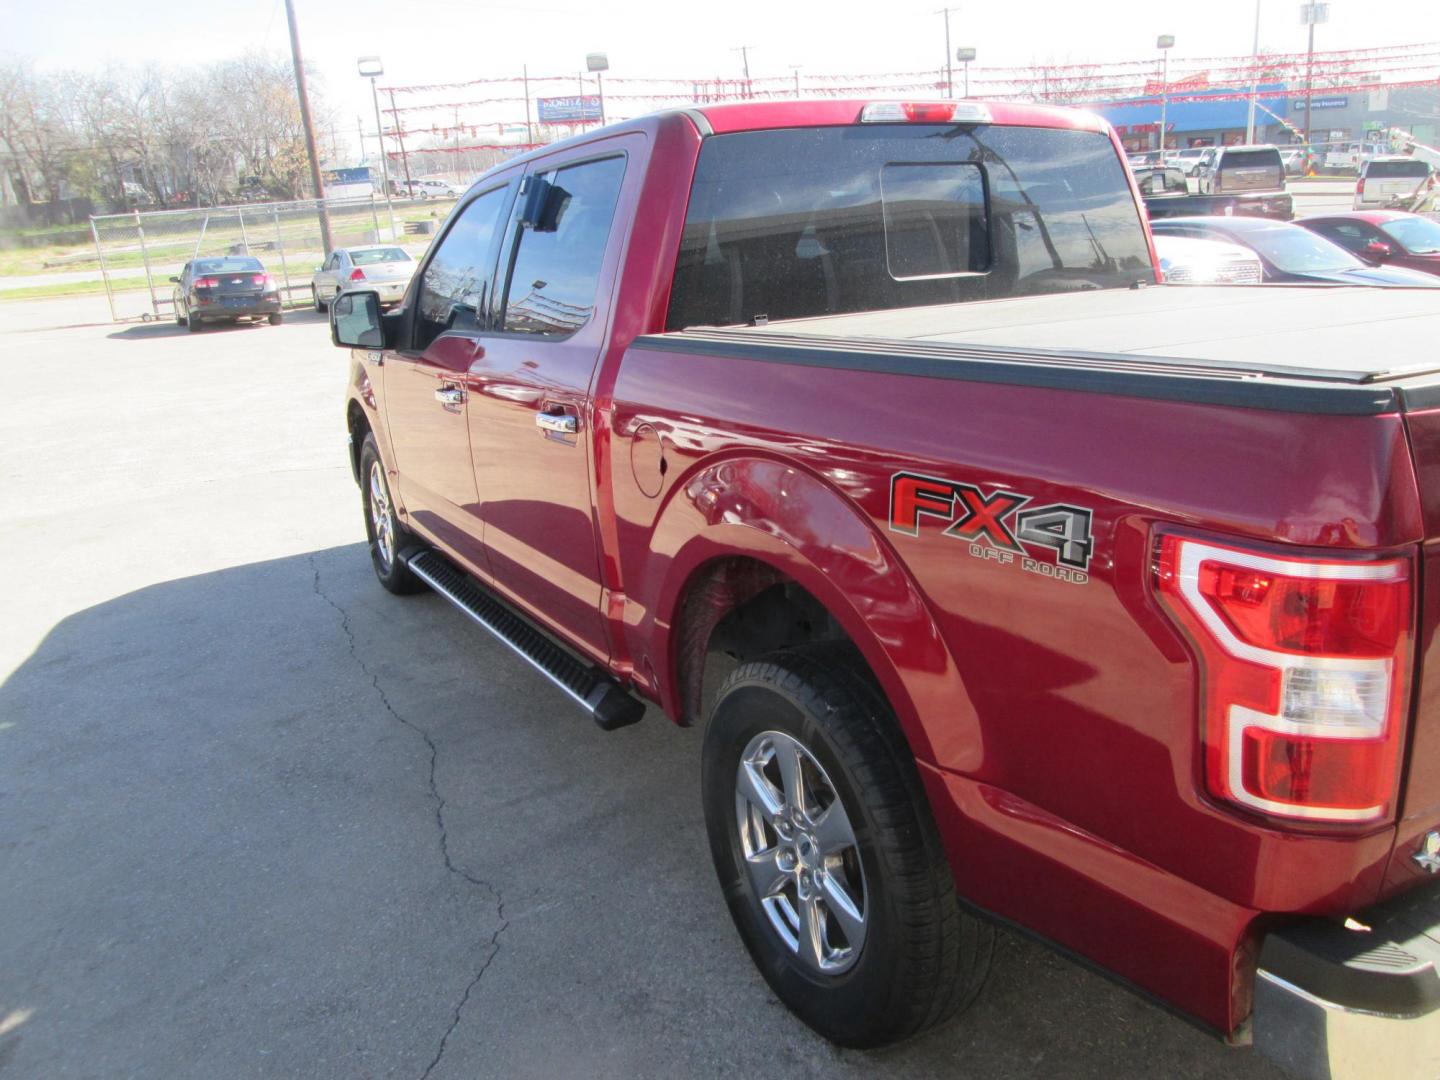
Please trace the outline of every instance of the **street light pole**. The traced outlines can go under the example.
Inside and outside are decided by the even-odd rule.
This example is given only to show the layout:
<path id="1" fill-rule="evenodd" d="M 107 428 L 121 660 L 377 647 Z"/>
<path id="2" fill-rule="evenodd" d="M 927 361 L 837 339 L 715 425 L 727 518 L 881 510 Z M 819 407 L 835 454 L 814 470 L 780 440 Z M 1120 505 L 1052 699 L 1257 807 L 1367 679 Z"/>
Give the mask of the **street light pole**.
<path id="1" fill-rule="evenodd" d="M 1304 140 L 1308 157 L 1311 138 L 1311 119 L 1313 84 L 1313 60 L 1315 24 L 1328 21 L 1328 3 L 1311 1 L 1301 6 L 1301 19 L 1308 27 Z"/>
<path id="2" fill-rule="evenodd" d="M 608 56 L 604 53 L 591 53 L 586 56 L 587 69 L 596 75 L 599 100 L 600 118 L 601 126 L 605 125 L 605 113 L 603 91 L 603 72 L 609 69 Z"/>
<path id="3" fill-rule="evenodd" d="M 1254 36 L 1252 50 L 1252 71 L 1251 90 L 1249 98 L 1247 122 L 1246 143 L 1252 145 L 1255 141 L 1256 102 L 1258 91 L 1259 69 L 1258 58 L 1261 6 L 1262 0 L 1256 0 L 1255 11 Z"/>
<path id="4" fill-rule="evenodd" d="M 974 47 L 962 47 L 956 50 L 956 59 L 963 63 L 963 96 L 968 99 L 969 95 L 968 80 L 968 66 L 970 62 L 976 59 L 977 51 Z"/>
<path id="5" fill-rule="evenodd" d="M 1162 99 L 1160 119 L 1159 148 L 1161 152 L 1161 160 L 1163 164 L 1167 138 L 1168 84 L 1168 50 L 1174 46 L 1175 40 L 1174 35 L 1160 35 L 1157 39 L 1157 48 L 1162 52 Z"/>
<path id="6" fill-rule="evenodd" d="M 377 78 L 384 73 L 383 64 L 380 57 L 372 55 L 358 58 L 357 69 L 362 76 L 369 78 L 372 88 L 372 100 L 377 128 L 377 140 L 379 147 L 383 186 L 390 228 L 390 237 L 393 242 L 397 235 L 388 169 L 388 159 L 385 148 L 383 128 L 378 100 Z"/>
<path id="7" fill-rule="evenodd" d="M 297 92 L 312 182 L 318 201 L 318 212 L 322 243 L 327 256 L 332 249 L 330 221 L 320 169 L 305 77 L 303 61 L 293 0 L 285 0 Z"/>

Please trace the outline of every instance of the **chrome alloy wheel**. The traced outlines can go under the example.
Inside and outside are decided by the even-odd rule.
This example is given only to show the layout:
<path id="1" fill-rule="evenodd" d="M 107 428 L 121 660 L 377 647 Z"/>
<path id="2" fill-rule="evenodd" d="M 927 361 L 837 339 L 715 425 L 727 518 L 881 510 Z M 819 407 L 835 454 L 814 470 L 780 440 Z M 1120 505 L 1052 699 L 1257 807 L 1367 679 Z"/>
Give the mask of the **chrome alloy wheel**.
<path id="1" fill-rule="evenodd" d="M 816 758 L 795 738 L 779 731 L 765 731 L 752 738 L 742 753 L 737 771 L 736 810 L 741 846 L 752 885 L 776 934 L 805 967 L 820 974 L 835 975 L 848 970 L 857 961 L 866 938 L 868 910 L 865 880 L 853 829 L 836 789 Z"/>
<path id="2" fill-rule="evenodd" d="M 382 467 L 377 460 L 371 463 L 369 479 L 369 511 L 377 549 L 383 570 L 388 572 L 393 565 L 395 556 L 395 529 L 393 513 L 384 479 Z"/>

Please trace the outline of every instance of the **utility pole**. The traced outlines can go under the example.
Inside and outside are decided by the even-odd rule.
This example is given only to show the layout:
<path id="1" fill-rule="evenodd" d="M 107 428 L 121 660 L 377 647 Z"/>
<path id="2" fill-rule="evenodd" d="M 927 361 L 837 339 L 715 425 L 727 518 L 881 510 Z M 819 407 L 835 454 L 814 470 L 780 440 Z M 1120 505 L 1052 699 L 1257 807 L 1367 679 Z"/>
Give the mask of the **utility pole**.
<path id="1" fill-rule="evenodd" d="M 1254 36 L 1252 50 L 1252 71 L 1251 90 L 1249 98 L 1247 122 L 1246 143 L 1252 145 L 1255 141 L 1256 100 L 1258 92 L 1259 70 L 1258 55 L 1260 27 L 1261 6 L 1262 0 L 1256 0 L 1255 11 Z"/>
<path id="2" fill-rule="evenodd" d="M 731 50 L 741 52 L 742 56 L 742 62 L 745 86 L 745 95 L 748 99 L 753 96 L 750 71 L 748 63 L 748 51 L 751 46 L 746 45 L 742 45 Z"/>
<path id="3" fill-rule="evenodd" d="M 950 44 L 950 14 L 957 9 L 947 7 L 935 12 L 943 15 L 944 22 L 945 54 L 946 60 L 945 69 L 946 98 L 953 98 L 953 71 L 952 52 Z"/>
<path id="4" fill-rule="evenodd" d="M 526 143 L 533 144 L 534 142 L 533 130 L 531 122 L 531 108 L 528 77 L 528 65 L 522 65 L 522 77 L 524 88 L 525 108 L 527 135 Z"/>
<path id="5" fill-rule="evenodd" d="M 298 98 L 303 126 L 312 182 L 318 202 L 318 212 L 323 248 L 327 255 L 333 250 L 329 214 L 317 154 L 315 137 L 307 90 L 301 49 L 293 0 L 285 0 Z"/>
<path id="6" fill-rule="evenodd" d="M 408 156 L 403 139 L 403 131 L 395 104 L 394 90 L 389 88 L 388 93 L 390 98 L 392 118 L 395 128 L 395 132 L 399 146 L 402 159 L 402 164 L 406 181 L 406 192 L 408 196 L 413 194 L 411 186 L 411 177 L 408 165 Z"/>

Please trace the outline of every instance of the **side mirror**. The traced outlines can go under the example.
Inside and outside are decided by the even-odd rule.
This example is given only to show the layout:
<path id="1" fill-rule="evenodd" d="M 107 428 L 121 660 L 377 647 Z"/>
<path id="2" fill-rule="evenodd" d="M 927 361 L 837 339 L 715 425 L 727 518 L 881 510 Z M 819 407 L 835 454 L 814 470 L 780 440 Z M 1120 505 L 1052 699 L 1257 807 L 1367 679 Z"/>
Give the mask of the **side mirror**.
<path id="1" fill-rule="evenodd" d="M 1391 245 L 1381 241 L 1371 241 L 1364 246 L 1364 254 L 1369 257 L 1379 260 L 1385 259 L 1393 255 L 1393 249 Z"/>
<path id="2" fill-rule="evenodd" d="M 382 327 L 379 294 L 373 291 L 344 292 L 332 302 L 330 318 L 332 341 L 334 345 L 341 347 L 380 349 L 384 347 L 384 336 Z"/>
<path id="3" fill-rule="evenodd" d="M 177 276 L 170 276 L 168 280 L 172 283 L 180 283 L 180 278 Z"/>

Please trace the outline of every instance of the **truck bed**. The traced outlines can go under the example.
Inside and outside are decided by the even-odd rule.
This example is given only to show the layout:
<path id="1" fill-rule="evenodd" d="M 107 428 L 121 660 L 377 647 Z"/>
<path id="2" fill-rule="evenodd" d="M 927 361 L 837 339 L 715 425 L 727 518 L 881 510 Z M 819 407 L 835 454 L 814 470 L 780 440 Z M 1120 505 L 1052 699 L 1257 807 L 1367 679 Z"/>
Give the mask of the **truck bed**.
<path id="1" fill-rule="evenodd" d="M 1440 296 L 1431 290 L 1301 286 L 1185 286 L 1096 291 L 799 319 L 759 326 L 696 329 L 636 340 L 639 347 L 686 348 L 741 358 L 826 367 L 882 369 L 907 374 L 1036 385 L 1309 412 L 1368 414 L 1440 404 Z"/>

